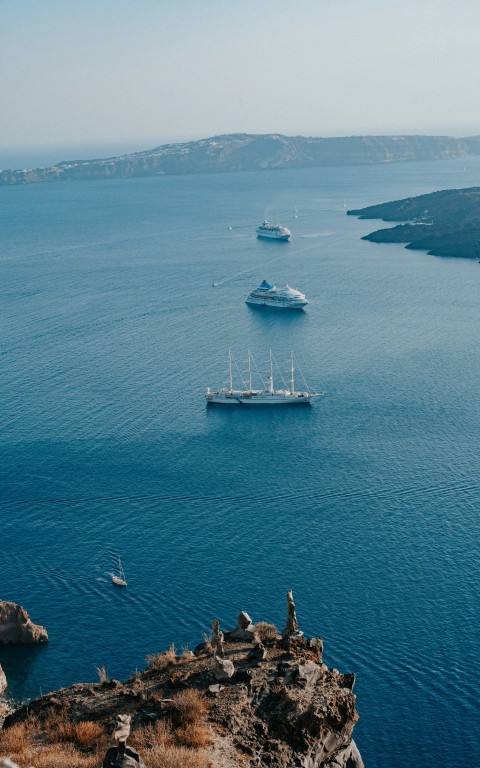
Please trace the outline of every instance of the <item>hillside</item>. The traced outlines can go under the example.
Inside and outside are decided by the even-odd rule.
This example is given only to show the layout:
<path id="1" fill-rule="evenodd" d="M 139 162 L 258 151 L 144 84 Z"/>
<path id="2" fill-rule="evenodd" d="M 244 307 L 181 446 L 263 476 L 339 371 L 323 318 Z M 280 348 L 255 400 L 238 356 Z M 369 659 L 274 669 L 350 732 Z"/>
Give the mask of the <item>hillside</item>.
<path id="1" fill-rule="evenodd" d="M 286 168 L 298 168 L 427 160 L 480 154 L 480 136 L 461 139 L 439 136 L 361 136 L 330 138 L 290 137 L 277 134 L 258 135 L 230 134 L 184 143 L 167 144 L 148 150 L 122 156 L 99 159 L 65 160 L 47 168 L 0 170 L 0 185 L 10 185 L 71 180 L 103 179 L 180 174 L 223 172 Z"/>
<path id="2" fill-rule="evenodd" d="M 354 215 L 364 219 L 381 219 L 387 222 L 406 222 L 391 228 L 377 230 L 361 238 L 378 243 L 406 243 L 408 249 L 427 250 L 431 255 L 471 258 L 480 258 L 480 187 L 446 190 L 354 210 L 347 211 L 347 215 Z"/>

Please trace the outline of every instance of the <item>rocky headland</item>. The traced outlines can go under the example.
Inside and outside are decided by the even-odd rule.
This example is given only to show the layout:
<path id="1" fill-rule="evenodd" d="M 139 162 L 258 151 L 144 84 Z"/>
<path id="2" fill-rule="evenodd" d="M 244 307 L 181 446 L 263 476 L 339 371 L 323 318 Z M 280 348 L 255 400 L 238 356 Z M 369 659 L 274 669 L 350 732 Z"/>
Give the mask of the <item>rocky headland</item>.
<path id="1" fill-rule="evenodd" d="M 45 628 L 32 622 L 26 610 L 21 606 L 13 602 L 0 600 L 0 644 L 31 643 L 42 643 L 48 641 L 48 634 Z"/>
<path id="2" fill-rule="evenodd" d="M 463 157 L 480 154 L 480 137 L 457 138 L 445 136 L 362 136 L 340 137 L 290 137 L 279 134 L 254 135 L 246 134 L 227 134 L 195 141 L 162 145 L 155 148 L 117 157 L 90 159 L 64 160 L 48 168 L 27 168 L 12 170 L 0 170 L 0 185 L 10 185 L 73 180 L 109 179 L 177 174 L 224 172 L 288 168 L 322 167 Z"/>
<path id="3" fill-rule="evenodd" d="M 233 631 L 223 633 L 215 619 L 212 623 L 213 632 L 195 650 L 176 653 L 174 647 L 149 658 L 149 668 L 124 682 L 108 679 L 105 670 L 99 670 L 101 682 L 75 685 L 38 698 L 7 716 L 0 732 L 0 757 L 8 757 L 21 767 L 46 768 L 53 765 L 74 768 L 114 767 L 149 768 L 250 768 L 266 766 L 278 768 L 363 768 L 363 762 L 351 735 L 358 718 L 353 690 L 355 677 L 327 667 L 323 661 L 323 642 L 321 638 L 306 638 L 298 628 L 293 597 L 289 592 L 287 625 L 281 634 L 272 624 L 264 622 L 253 624 L 248 614 L 242 612 Z"/>
<path id="4" fill-rule="evenodd" d="M 471 188 L 446 190 L 353 210 L 346 211 L 348 215 L 354 215 L 364 219 L 381 219 L 386 222 L 406 222 L 393 227 L 376 230 L 361 239 L 379 243 L 407 243 L 406 248 L 418 250 L 427 250 L 431 255 L 470 258 L 480 258 L 480 186 Z"/>

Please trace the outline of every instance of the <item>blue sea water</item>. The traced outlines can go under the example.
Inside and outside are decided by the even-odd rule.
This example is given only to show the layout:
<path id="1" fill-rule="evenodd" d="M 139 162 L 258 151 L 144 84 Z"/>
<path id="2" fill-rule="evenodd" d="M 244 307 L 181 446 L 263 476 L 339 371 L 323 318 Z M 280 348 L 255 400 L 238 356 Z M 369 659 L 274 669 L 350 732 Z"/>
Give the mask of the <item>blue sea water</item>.
<path id="1" fill-rule="evenodd" d="M 301 629 L 324 637 L 326 664 L 356 673 L 359 720 L 354 735 L 368 768 L 469 767 L 479 765 L 478 711 L 479 503 L 479 265 L 475 260 L 441 259 L 395 245 L 373 245 L 360 237 L 382 224 L 346 216 L 347 209 L 480 181 L 480 160 L 440 162 L 37 185 L 0 189 L 0 561 L 0 597 L 25 605 L 33 620 L 48 627 L 50 641 L 46 647 L 0 648 L 11 696 L 22 700 L 74 682 L 96 680 L 95 666 L 107 666 L 110 675 L 121 679 L 146 666 L 145 658 L 175 642 L 178 648 L 195 646 L 216 615 L 224 628 L 233 627 L 240 609 L 284 627 L 286 589 L 293 588 Z M 293 347 L 310 387 L 326 393 L 310 408 L 267 410 L 205 408 L 204 390 L 224 383 L 229 347 L 241 365 L 249 347 L 261 368 L 271 348 L 283 368 Z M 303 290 L 311 302 L 305 313 L 265 312 L 244 303 L 247 293 L 264 278 Z M 292 228 L 290 243 L 259 242 L 254 229 L 265 216 Z M 129 582 L 126 590 L 114 588 L 108 575 L 120 553 Z"/>

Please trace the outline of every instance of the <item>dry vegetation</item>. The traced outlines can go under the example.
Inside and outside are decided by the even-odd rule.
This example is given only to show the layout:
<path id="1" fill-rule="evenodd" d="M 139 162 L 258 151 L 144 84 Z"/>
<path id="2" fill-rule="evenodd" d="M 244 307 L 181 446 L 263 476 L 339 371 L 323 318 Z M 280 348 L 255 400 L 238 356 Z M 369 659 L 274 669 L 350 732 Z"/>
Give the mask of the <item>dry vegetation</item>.
<path id="1" fill-rule="evenodd" d="M 172 643 L 168 649 L 160 653 L 147 656 L 147 661 L 151 669 L 160 670 L 169 665 L 173 665 L 178 663 L 179 659 L 176 653 L 175 645 Z"/>
<path id="2" fill-rule="evenodd" d="M 70 720 L 65 708 L 50 715 L 44 722 L 32 717 L 7 729 L 0 729 L 0 758 L 8 757 L 22 768 L 100 768 L 107 749 L 112 745 L 111 730 L 107 731 L 99 723 L 88 720 L 75 723 Z M 152 724 L 133 728 L 129 744 L 139 751 L 149 768 L 209 768 L 209 762 L 203 750 L 212 742 L 212 734 L 206 723 L 208 703 L 201 692 L 190 688 L 176 694 L 165 718 Z"/>
<path id="3" fill-rule="evenodd" d="M 255 633 L 258 637 L 262 643 L 267 644 L 274 641 L 278 638 L 279 634 L 277 627 L 274 625 L 264 621 L 255 624 Z"/>

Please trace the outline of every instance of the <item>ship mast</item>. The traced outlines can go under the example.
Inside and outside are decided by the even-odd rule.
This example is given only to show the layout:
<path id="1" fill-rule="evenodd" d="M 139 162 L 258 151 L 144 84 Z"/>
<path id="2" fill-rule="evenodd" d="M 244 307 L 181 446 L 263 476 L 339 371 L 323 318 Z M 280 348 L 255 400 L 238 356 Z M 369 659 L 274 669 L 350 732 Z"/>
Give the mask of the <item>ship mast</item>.
<path id="1" fill-rule="evenodd" d="M 269 387 L 269 393 L 272 394 L 274 393 L 273 380 L 273 363 L 272 352 L 270 349 L 270 366 Z"/>
<path id="2" fill-rule="evenodd" d="M 229 387 L 230 393 L 233 389 L 232 366 L 232 358 L 231 351 L 229 348 Z"/>
<path id="3" fill-rule="evenodd" d="M 250 350 L 247 350 L 248 358 L 248 363 L 249 383 L 249 390 L 251 393 L 252 389 L 252 378 L 251 363 L 251 359 Z"/>
<path id="4" fill-rule="evenodd" d="M 294 375 L 294 360 L 293 349 L 291 352 L 291 394 L 294 394 L 295 390 Z"/>

